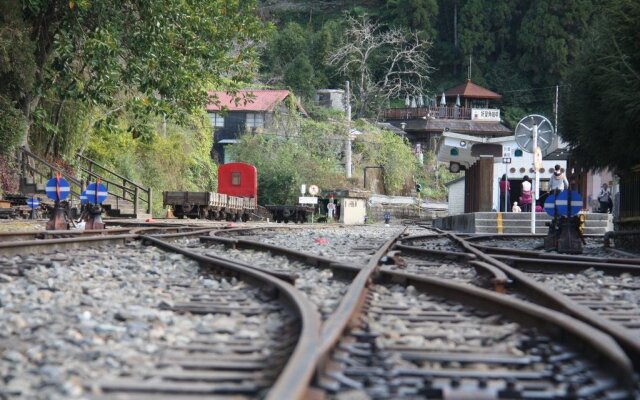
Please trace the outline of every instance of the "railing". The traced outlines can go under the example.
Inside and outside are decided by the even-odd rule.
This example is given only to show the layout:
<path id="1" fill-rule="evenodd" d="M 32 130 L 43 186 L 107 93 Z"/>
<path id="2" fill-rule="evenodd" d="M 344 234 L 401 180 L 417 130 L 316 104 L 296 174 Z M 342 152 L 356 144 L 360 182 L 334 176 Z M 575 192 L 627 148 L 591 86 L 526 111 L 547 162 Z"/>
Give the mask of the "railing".
<path id="1" fill-rule="evenodd" d="M 471 120 L 471 107 L 441 106 L 427 106 L 429 107 L 407 108 L 392 108 L 384 110 L 384 119 L 389 120 L 404 120 L 424 118 L 445 119 L 460 119 Z"/>
<path id="2" fill-rule="evenodd" d="M 80 163 L 79 169 L 87 176 L 88 180 L 95 180 L 99 178 L 105 186 L 107 190 L 116 200 L 116 208 L 119 208 L 119 201 L 124 200 L 132 203 L 134 208 L 134 214 L 137 215 L 140 208 L 140 203 L 147 206 L 145 208 L 147 214 L 151 214 L 152 192 L 151 188 L 145 188 L 114 172 L 86 157 L 78 153 L 77 158 Z"/>
<path id="3" fill-rule="evenodd" d="M 82 182 L 61 168 L 54 165 L 32 153 L 23 146 L 18 153 L 18 159 L 22 177 L 25 178 L 29 176 L 33 178 L 33 183 L 37 185 L 39 183 L 44 184 L 53 177 L 55 172 L 59 172 L 69 183 L 70 187 L 70 199 L 79 202 L 81 193 L 83 189 Z"/>

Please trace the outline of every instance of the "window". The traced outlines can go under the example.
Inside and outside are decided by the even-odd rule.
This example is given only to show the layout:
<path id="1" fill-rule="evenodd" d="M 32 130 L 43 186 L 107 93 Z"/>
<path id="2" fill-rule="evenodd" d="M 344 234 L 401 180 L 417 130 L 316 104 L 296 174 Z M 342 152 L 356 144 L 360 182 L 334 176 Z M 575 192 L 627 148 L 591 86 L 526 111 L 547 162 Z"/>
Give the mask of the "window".
<path id="1" fill-rule="evenodd" d="M 516 158 L 517 157 L 522 157 L 523 155 L 523 153 L 521 149 L 516 149 L 514 154 Z"/>
<path id="2" fill-rule="evenodd" d="M 453 156 L 458 156 L 459 154 L 459 152 L 457 148 L 452 148 L 450 151 L 450 155 Z"/>
<path id="3" fill-rule="evenodd" d="M 233 186 L 240 186 L 241 182 L 241 176 L 240 172 L 233 172 L 232 175 L 232 182 L 231 182 Z"/>
<path id="4" fill-rule="evenodd" d="M 264 121 L 263 114 L 259 113 L 247 113 L 246 116 L 246 127 L 249 128 L 263 128 L 264 126 Z"/>
<path id="5" fill-rule="evenodd" d="M 211 126 L 215 128 L 220 127 L 224 127 L 224 117 L 217 113 L 209 113 L 209 117 L 211 122 Z"/>

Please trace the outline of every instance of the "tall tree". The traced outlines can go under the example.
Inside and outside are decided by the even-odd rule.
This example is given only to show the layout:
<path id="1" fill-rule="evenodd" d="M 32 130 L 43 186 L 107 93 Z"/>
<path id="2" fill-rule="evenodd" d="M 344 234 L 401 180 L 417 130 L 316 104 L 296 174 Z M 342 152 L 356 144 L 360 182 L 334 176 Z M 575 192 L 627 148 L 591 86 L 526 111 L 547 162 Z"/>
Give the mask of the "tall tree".
<path id="1" fill-rule="evenodd" d="M 437 0 L 387 0 L 381 17 L 387 20 L 392 24 L 396 26 L 406 27 L 415 30 L 424 31 L 434 38 L 435 34 L 435 23 L 438 13 L 438 7 Z"/>
<path id="2" fill-rule="evenodd" d="M 407 32 L 397 28 L 384 29 L 384 27 L 371 21 L 367 16 L 359 17 L 346 16 L 347 27 L 342 45 L 330 54 L 326 62 L 352 82 L 356 106 L 354 115 L 359 116 L 378 113 L 390 98 L 405 94 L 417 94 L 424 90 L 432 68 L 427 54 L 432 44 L 416 32 Z"/>
<path id="3" fill-rule="evenodd" d="M 561 116 L 563 137 L 573 149 L 572 154 L 581 165 L 591 168 L 613 168 L 623 171 L 640 162 L 640 137 L 638 129 L 640 125 L 640 46 L 640 3 L 634 0 L 608 0 L 588 37 L 581 42 L 582 46 L 577 60 L 568 80 L 571 86 L 570 94 L 563 103 Z"/>
<path id="4" fill-rule="evenodd" d="M 33 66 L 30 79 L 34 85 L 16 94 L 11 99 L 22 112 L 27 122 L 23 141 L 27 144 L 28 132 L 43 95 L 56 96 L 62 99 L 79 99 L 93 104 L 114 107 L 115 99 L 126 99 L 128 106 L 135 110 L 160 113 L 177 119 L 207 103 L 207 87 L 232 87 L 235 82 L 249 79 L 253 68 L 255 53 L 252 46 L 261 35 L 262 25 L 255 15 L 255 0 L 169 0 L 160 2 L 152 0 L 124 0 L 119 2 L 50 0 L 9 0 L 9 6 L 22 12 L 12 17 L 23 20 L 30 39 L 24 50 L 33 49 L 26 64 Z M 9 29 L 14 20 L 2 18 L 0 32 Z M 0 78 L 4 78 L 4 68 L 0 68 Z"/>
<path id="5" fill-rule="evenodd" d="M 533 85 L 552 85 L 557 84 L 560 78 L 566 73 L 567 67 L 573 63 L 577 49 L 577 39 L 583 35 L 592 14 L 594 0 L 568 0 L 559 2 L 554 0 L 538 0 L 532 2 L 522 19 L 518 36 L 518 52 L 520 56 L 519 65 L 523 70 L 531 74 Z"/>

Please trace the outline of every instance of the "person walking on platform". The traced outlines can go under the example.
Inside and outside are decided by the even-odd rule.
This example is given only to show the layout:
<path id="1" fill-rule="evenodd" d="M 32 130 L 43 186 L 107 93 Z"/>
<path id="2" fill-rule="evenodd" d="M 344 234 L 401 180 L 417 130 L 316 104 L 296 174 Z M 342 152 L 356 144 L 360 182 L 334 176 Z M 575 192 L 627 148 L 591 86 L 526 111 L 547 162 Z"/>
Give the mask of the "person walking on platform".
<path id="1" fill-rule="evenodd" d="M 531 212 L 532 200 L 532 194 L 531 190 L 532 188 L 531 183 L 529 177 L 525 175 L 522 182 L 522 192 L 520 198 L 520 203 L 524 212 Z"/>
<path id="2" fill-rule="evenodd" d="M 561 165 L 555 165 L 553 174 L 550 180 L 550 192 L 556 194 L 563 191 L 569 187 L 569 183 L 565 175 L 561 170 Z"/>
<path id="3" fill-rule="evenodd" d="M 500 196 L 499 200 L 500 208 L 500 212 L 507 212 L 511 203 L 510 202 L 510 184 L 505 173 L 503 175 L 499 183 L 499 188 Z"/>

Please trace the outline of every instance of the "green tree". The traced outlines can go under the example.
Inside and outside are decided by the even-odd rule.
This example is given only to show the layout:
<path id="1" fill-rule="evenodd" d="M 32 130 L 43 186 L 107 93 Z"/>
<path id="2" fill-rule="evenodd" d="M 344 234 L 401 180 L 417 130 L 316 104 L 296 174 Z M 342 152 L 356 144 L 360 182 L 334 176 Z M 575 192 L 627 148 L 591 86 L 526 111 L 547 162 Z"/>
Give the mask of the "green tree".
<path id="1" fill-rule="evenodd" d="M 394 25 L 421 31 L 428 33 L 431 37 L 435 36 L 435 23 L 438 13 L 438 5 L 437 0 L 387 0 L 380 18 L 387 20 Z"/>
<path id="2" fill-rule="evenodd" d="M 576 62 L 568 77 L 571 88 L 569 96 L 565 97 L 561 110 L 562 136 L 572 147 L 572 155 L 582 166 L 590 168 L 612 168 L 623 171 L 640 162 L 640 137 L 637 132 L 640 125 L 640 43 L 638 36 L 640 16 L 640 3 L 633 0 L 609 0 L 606 7 L 594 25 L 592 31 L 581 43 L 581 49 Z"/>
<path id="3" fill-rule="evenodd" d="M 253 45 L 261 36 L 263 25 L 255 15 L 255 1 L 223 0 L 194 0 L 187 3 L 179 0 L 172 0 L 160 2 L 150 0 L 113 2 L 50 0 L 9 0 L 7 7 L 14 10 L 10 20 L 1 19 L 0 32 L 11 30 L 18 19 L 22 21 L 16 30 L 21 34 L 17 40 L 24 43 L 25 82 L 29 83 L 19 92 L 9 91 L 10 98 L 22 112 L 27 122 L 24 143 L 43 96 L 84 101 L 112 109 L 126 107 L 137 113 L 159 113 L 178 120 L 184 120 L 189 113 L 202 107 L 208 101 L 206 88 L 214 86 L 234 89 L 234 83 L 250 79 L 255 53 Z M 4 80 L 7 68 L 0 68 L 0 81 Z M 17 74 L 14 68 L 8 72 L 12 80 Z"/>
<path id="4" fill-rule="evenodd" d="M 288 65 L 284 72 L 284 83 L 295 92 L 307 98 L 312 97 L 314 92 L 314 83 L 313 79 L 314 75 L 314 70 L 308 58 L 303 54 L 301 54 Z"/>
<path id="5" fill-rule="evenodd" d="M 574 63 L 578 38 L 582 36 L 593 13 L 593 0 L 569 0 L 560 2 L 553 0 L 539 0 L 531 2 L 531 5 L 523 16 L 518 35 L 518 49 L 521 55 L 519 65 L 522 70 L 531 74 L 531 80 L 534 85 L 552 85 L 557 84 L 566 71 L 568 66 Z"/>
<path id="6" fill-rule="evenodd" d="M 353 142 L 354 168 L 361 174 L 365 166 L 382 166 L 384 170 L 384 185 L 386 194 L 393 195 L 399 195 L 404 194 L 406 183 L 421 174 L 417 159 L 413 153 L 407 140 L 390 131 L 378 128 L 361 120 L 356 123 L 356 128 L 366 133 L 357 137 Z"/>
<path id="7" fill-rule="evenodd" d="M 238 144 L 232 145 L 230 149 L 233 159 L 254 164 L 258 170 L 258 181 L 259 203 L 263 205 L 268 204 L 296 204 L 300 184 L 315 184 L 322 188 L 344 187 L 346 183 L 343 177 L 344 173 L 339 166 L 339 156 L 344 140 L 337 137 L 336 125 L 311 121 L 306 119 L 301 122 L 301 131 L 299 135 L 280 136 L 274 131 L 268 131 L 263 134 L 255 135 L 245 134 Z"/>
<path id="8" fill-rule="evenodd" d="M 467 57 L 471 55 L 476 63 L 485 64 L 494 52 L 496 46 L 495 37 L 490 33 L 491 29 L 491 11 L 488 0 L 468 0 L 460 10 L 460 47 L 463 54 Z"/>

